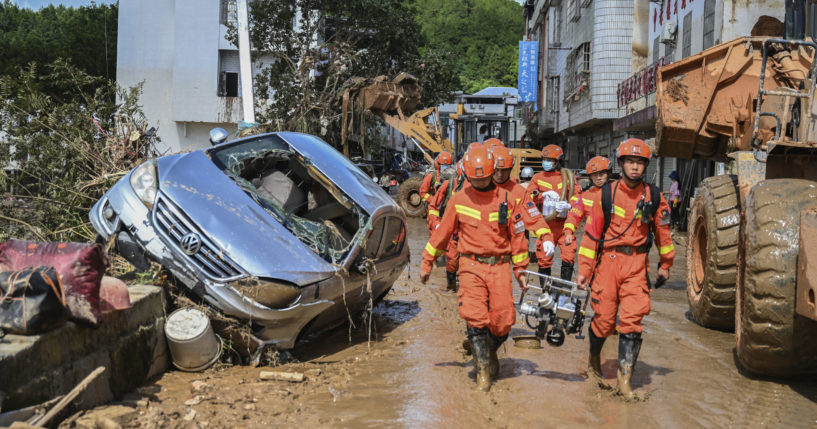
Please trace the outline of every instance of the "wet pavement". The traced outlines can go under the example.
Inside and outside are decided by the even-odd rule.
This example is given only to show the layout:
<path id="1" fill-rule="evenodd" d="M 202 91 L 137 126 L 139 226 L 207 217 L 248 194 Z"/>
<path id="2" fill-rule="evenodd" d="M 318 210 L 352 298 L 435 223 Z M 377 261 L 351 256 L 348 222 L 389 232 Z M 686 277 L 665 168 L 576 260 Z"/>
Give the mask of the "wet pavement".
<path id="1" fill-rule="evenodd" d="M 465 325 L 457 315 L 457 296 L 438 290 L 445 284 L 444 268 L 436 268 L 427 287 L 419 284 L 419 260 L 428 235 L 422 220 L 411 218 L 409 228 L 412 262 L 384 301 L 376 307 L 372 339 L 369 343 L 365 327 L 340 328 L 293 351 L 300 362 L 287 364 L 275 369 L 304 372 L 308 380 L 302 383 L 260 381 L 259 372 L 270 368 L 220 367 L 201 373 L 169 372 L 154 383 L 129 396 L 124 403 L 138 410 L 125 425 L 147 427 L 262 427 L 310 424 L 325 427 L 462 427 L 640 427 L 682 428 L 709 427 L 817 427 L 817 380 L 763 380 L 743 376 L 735 364 L 733 333 L 703 329 L 687 319 L 687 302 L 683 279 L 683 246 L 677 248 L 679 254 L 667 286 L 652 293 L 652 313 L 645 319 L 644 342 L 632 384 L 648 398 L 639 402 L 626 402 L 608 391 L 600 390 L 586 380 L 587 339 L 579 340 L 569 336 L 561 348 L 524 349 L 515 347 L 510 339 L 500 351 L 500 377 L 488 394 L 475 390 L 472 364 L 461 348 Z M 610 337 L 601 354 L 606 382 L 615 385 L 617 337 Z M 531 334 L 519 321 L 510 335 Z"/>

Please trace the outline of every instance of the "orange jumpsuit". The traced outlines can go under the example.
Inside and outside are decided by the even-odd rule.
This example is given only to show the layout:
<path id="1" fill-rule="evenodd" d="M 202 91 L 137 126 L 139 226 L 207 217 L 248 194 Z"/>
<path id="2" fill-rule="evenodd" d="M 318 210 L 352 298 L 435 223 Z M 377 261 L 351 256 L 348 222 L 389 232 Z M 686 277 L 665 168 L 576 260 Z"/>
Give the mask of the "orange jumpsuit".
<path id="1" fill-rule="evenodd" d="M 427 202 L 435 193 L 437 189 L 440 185 L 440 173 L 438 169 L 425 175 L 421 184 L 419 191 L 420 196 L 423 202 Z"/>
<path id="2" fill-rule="evenodd" d="M 601 204 L 601 188 L 594 186 L 592 188 L 587 190 L 581 194 L 576 202 L 572 204 L 573 206 L 568 213 L 568 215 L 564 224 L 564 228 L 570 230 L 575 234 L 577 228 L 581 223 L 590 213 L 595 204 Z"/>
<path id="3" fill-rule="evenodd" d="M 592 284 L 591 305 L 595 313 L 591 327 L 599 338 L 607 337 L 615 331 L 616 315 L 619 310 L 619 333 L 640 333 L 642 329 L 641 321 L 650 311 L 650 291 L 647 284 L 648 266 L 648 251 L 645 247 L 650 225 L 641 222 L 641 212 L 636 207 L 641 198 L 649 202 L 650 194 L 643 183 L 631 189 L 620 180 L 611 184 L 614 197 L 610 224 L 605 235 L 604 247 L 601 251 L 598 268 L 595 263 L 599 244 L 594 238 L 601 235 L 604 223 L 604 217 L 600 198 L 594 203 L 585 228 L 585 232 L 579 251 L 579 274 L 589 278 L 596 269 Z M 660 195 L 660 201 L 653 220 L 655 228 L 661 268 L 669 269 L 673 262 L 675 251 L 670 234 L 669 221 L 669 207 L 664 197 Z M 635 215 L 636 218 L 628 228 Z"/>
<path id="4" fill-rule="evenodd" d="M 514 219 L 515 221 L 522 220 L 527 230 L 532 231 L 538 239 L 540 238 L 544 241 L 553 241 L 553 236 L 548 224 L 538 210 L 530 197 L 530 193 L 513 179 L 509 179 L 503 183 L 496 185 L 501 189 L 507 191 L 517 205 L 521 204 L 523 209 L 520 211 L 518 219 Z"/>
<path id="5" fill-rule="evenodd" d="M 539 191 L 539 195 L 532 198 L 537 206 L 541 206 L 543 199 L 542 194 L 549 191 L 554 191 L 561 194 L 563 187 L 561 171 L 543 171 L 535 174 L 531 180 L 528 189 L 532 196 L 533 191 Z M 562 262 L 570 265 L 574 264 L 577 245 L 575 241 L 569 245 L 565 244 L 563 230 L 566 218 L 560 218 L 556 217 L 548 222 L 554 239 L 554 244 L 557 244 L 560 250 L 560 257 Z M 549 257 L 545 255 L 541 248 L 537 246 L 536 254 L 539 266 L 543 268 L 550 268 L 553 264 L 553 254 Z M 575 204 L 581 194 L 581 190 L 574 178 L 574 193 L 569 202 Z"/>
<path id="6" fill-rule="evenodd" d="M 438 227 L 441 221 L 441 217 L 440 208 L 448 194 L 449 200 L 446 204 L 446 208 L 450 207 L 450 199 L 457 191 L 458 185 L 463 178 L 458 177 L 454 179 L 454 185 L 449 196 L 449 180 L 445 180 L 440 186 L 435 194 L 429 201 L 427 220 L 427 224 L 431 234 Z M 459 255 L 457 247 L 458 241 L 458 231 L 455 231 L 451 240 L 450 240 L 445 252 L 446 260 L 446 271 L 450 273 L 457 273 L 459 265 Z M 466 181 L 463 186 L 468 184 Z"/>
<path id="7" fill-rule="evenodd" d="M 512 221 L 524 210 L 507 192 L 495 186 L 489 191 L 479 191 L 469 185 L 450 198 L 440 225 L 433 233 L 423 252 L 421 272 L 430 272 L 435 259 L 444 252 L 455 230 L 459 229 L 458 249 L 460 253 L 458 303 L 459 315 L 473 328 L 488 328 L 493 335 L 501 337 L 508 334 L 516 316 L 512 292 L 513 284 L 509 264 L 513 263 L 513 271 L 517 275 L 528 266 L 529 258 L 524 231 L 524 223 Z M 505 225 L 499 224 L 499 205 L 508 199 L 508 218 Z M 477 260 L 493 257 L 493 261 Z"/>

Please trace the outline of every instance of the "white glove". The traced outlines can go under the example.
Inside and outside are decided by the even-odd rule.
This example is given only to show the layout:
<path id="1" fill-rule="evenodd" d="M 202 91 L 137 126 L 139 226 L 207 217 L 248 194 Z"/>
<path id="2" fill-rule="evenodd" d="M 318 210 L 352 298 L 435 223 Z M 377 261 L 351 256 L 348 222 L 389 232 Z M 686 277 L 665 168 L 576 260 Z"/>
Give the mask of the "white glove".
<path id="1" fill-rule="evenodd" d="M 556 205 L 557 216 L 560 217 L 566 217 L 571 207 L 570 203 L 566 201 L 559 201 Z"/>
<path id="2" fill-rule="evenodd" d="M 542 245 L 542 249 L 545 254 L 546 257 L 550 257 L 554 254 L 555 247 L 554 243 L 551 241 L 544 241 Z"/>

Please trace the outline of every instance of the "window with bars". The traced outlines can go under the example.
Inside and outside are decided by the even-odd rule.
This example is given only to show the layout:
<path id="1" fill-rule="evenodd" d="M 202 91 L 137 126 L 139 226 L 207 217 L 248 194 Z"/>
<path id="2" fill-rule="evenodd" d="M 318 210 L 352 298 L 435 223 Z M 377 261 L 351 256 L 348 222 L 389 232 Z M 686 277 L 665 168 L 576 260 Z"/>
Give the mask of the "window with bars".
<path id="1" fill-rule="evenodd" d="M 560 76 L 554 76 L 549 78 L 550 82 L 549 86 L 550 90 L 548 105 L 549 112 L 553 113 L 558 111 L 560 106 Z"/>
<path id="2" fill-rule="evenodd" d="M 704 7 L 703 34 L 703 49 L 707 49 L 714 45 L 714 36 L 715 14 L 715 0 L 705 0 Z"/>
<path id="3" fill-rule="evenodd" d="M 568 0 L 567 6 L 567 10 L 568 20 L 572 22 L 578 21 L 581 16 L 581 9 L 580 5 L 579 0 Z"/>
<path id="4" fill-rule="evenodd" d="M 552 26 L 552 33 L 551 44 L 558 47 L 561 43 L 561 26 L 562 22 L 561 15 L 561 8 L 553 8 L 551 24 Z"/>
<path id="5" fill-rule="evenodd" d="M 581 7 L 583 8 L 587 8 L 591 4 L 592 0 L 582 0 L 581 3 Z"/>
<path id="6" fill-rule="evenodd" d="M 588 83 L 587 79 L 589 75 L 590 67 L 590 43 L 587 42 L 580 45 L 569 54 L 567 59 L 566 66 L 567 78 L 565 84 L 565 94 L 577 94 L 586 89 Z"/>
<path id="7" fill-rule="evenodd" d="M 692 13 L 690 10 L 683 19 L 683 27 L 682 55 L 683 59 L 691 55 L 691 43 L 692 21 Z"/>

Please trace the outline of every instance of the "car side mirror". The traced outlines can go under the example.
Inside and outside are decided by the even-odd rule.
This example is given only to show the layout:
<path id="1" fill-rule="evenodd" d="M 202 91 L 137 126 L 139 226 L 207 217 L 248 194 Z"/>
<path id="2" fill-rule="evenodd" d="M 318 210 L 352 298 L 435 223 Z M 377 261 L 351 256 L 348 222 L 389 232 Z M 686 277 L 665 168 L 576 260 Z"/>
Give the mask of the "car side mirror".
<path id="1" fill-rule="evenodd" d="M 229 135 L 223 128 L 218 127 L 212 129 L 209 134 L 210 141 L 212 145 L 216 145 L 222 143 L 226 140 Z"/>

